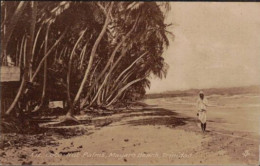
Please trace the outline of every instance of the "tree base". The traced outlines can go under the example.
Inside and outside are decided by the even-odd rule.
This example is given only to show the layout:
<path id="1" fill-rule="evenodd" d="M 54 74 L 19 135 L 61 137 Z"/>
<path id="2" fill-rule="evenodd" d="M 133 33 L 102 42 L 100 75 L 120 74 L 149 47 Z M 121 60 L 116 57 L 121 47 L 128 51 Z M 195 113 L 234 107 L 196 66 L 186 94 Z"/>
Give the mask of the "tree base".
<path id="1" fill-rule="evenodd" d="M 70 123 L 74 124 L 77 123 L 75 124 L 80 124 L 81 123 L 78 119 L 71 115 L 66 115 L 61 121 L 61 123 L 72 124 Z"/>

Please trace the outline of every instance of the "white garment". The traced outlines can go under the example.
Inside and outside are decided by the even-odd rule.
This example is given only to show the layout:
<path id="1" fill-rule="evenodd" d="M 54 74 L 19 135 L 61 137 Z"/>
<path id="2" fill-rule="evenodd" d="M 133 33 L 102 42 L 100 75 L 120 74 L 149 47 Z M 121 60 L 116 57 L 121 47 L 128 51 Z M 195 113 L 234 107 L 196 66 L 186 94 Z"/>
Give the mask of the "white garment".
<path id="1" fill-rule="evenodd" d="M 197 101 L 197 107 L 198 111 L 203 110 L 201 109 L 206 110 L 206 106 L 207 108 L 208 103 L 207 99 L 204 97 L 203 101 L 200 97 Z"/>
<path id="2" fill-rule="evenodd" d="M 197 101 L 197 107 L 199 115 L 198 117 L 201 122 L 202 123 L 206 123 L 206 108 L 208 104 L 208 102 L 206 98 L 204 97 L 203 101 L 200 97 Z"/>
<path id="3" fill-rule="evenodd" d="M 207 118 L 206 115 L 206 111 L 199 111 L 199 114 L 198 119 L 202 122 L 200 123 L 204 123 L 202 124 L 206 123 Z"/>

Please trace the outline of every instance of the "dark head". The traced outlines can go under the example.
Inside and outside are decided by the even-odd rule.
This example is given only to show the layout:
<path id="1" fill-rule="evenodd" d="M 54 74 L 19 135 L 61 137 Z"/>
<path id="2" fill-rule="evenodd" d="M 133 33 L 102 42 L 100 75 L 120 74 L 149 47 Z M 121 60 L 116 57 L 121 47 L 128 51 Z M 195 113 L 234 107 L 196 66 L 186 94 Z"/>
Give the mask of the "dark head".
<path id="1" fill-rule="evenodd" d="M 200 90 L 199 96 L 203 101 L 204 98 L 204 93 L 201 91 Z"/>

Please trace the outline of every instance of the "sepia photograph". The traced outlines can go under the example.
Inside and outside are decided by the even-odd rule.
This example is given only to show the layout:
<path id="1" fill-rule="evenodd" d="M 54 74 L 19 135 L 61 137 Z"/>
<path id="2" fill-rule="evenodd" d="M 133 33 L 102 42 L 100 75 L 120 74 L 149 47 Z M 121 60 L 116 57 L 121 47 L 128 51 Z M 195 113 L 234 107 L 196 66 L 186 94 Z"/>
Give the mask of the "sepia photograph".
<path id="1" fill-rule="evenodd" d="M 0 165 L 260 165 L 260 16 L 260 2 L 158 1 L 1 1 L 1 40 L 0 85 L 1 104 L 0 119 Z"/>

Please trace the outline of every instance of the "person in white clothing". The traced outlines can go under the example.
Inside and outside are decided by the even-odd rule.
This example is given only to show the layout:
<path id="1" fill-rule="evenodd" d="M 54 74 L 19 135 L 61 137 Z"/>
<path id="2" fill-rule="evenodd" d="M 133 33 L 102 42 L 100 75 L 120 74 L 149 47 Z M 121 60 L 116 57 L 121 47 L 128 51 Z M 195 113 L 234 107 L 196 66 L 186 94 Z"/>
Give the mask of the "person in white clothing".
<path id="1" fill-rule="evenodd" d="M 200 119 L 201 125 L 202 132 L 205 132 L 206 130 L 206 109 L 208 105 L 208 102 L 204 95 L 204 94 L 201 90 L 199 93 L 199 97 L 197 101 L 197 108 L 198 112 L 197 114 L 199 121 Z"/>

